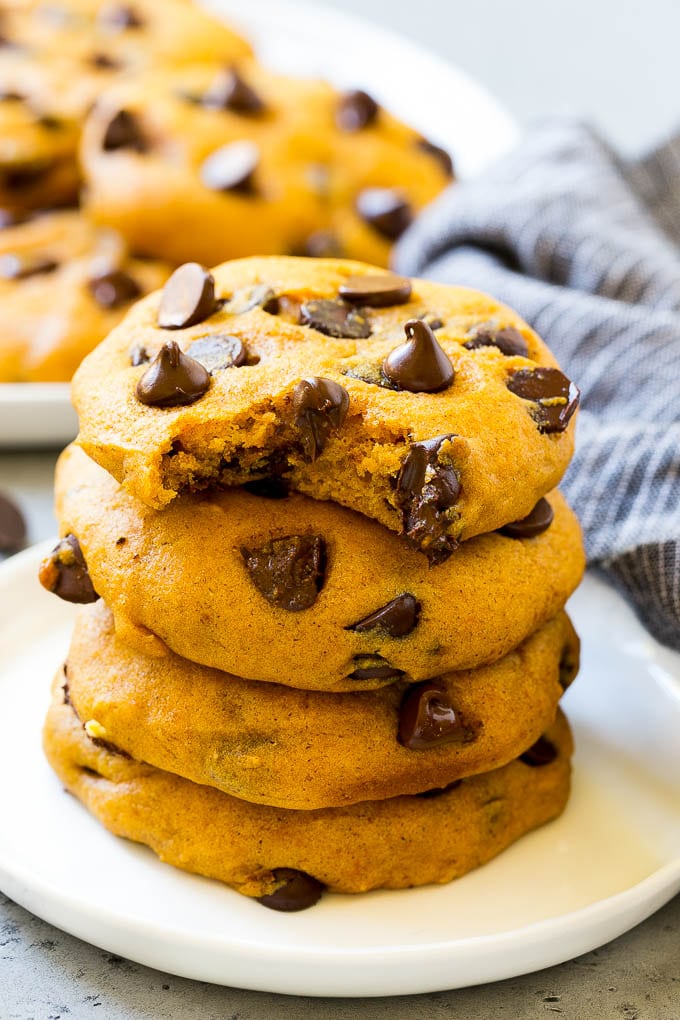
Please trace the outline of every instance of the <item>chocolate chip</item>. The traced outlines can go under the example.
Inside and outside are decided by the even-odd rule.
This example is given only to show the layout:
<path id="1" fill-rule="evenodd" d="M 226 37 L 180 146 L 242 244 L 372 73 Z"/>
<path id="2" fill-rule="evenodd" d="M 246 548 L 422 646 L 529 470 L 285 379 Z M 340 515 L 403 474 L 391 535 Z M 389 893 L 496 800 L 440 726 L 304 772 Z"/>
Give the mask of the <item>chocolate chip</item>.
<path id="1" fill-rule="evenodd" d="M 421 605 L 411 593 L 405 593 L 398 596 L 379 609 L 345 629 L 361 633 L 369 632 L 378 629 L 384 631 L 390 636 L 396 638 L 408 635 L 415 627 L 418 621 Z"/>
<path id="2" fill-rule="evenodd" d="M 326 546 L 322 537 L 311 535 L 292 535 L 270 541 L 259 547 L 252 548 L 242 547 L 241 553 L 252 581 L 263 596 L 278 608 L 293 612 L 310 608 L 315 602 L 325 580 L 326 560 Z"/>
<path id="3" fill-rule="evenodd" d="M 287 498 L 290 492 L 288 484 L 284 478 L 273 476 L 268 478 L 257 479 L 244 484 L 243 488 L 251 494 L 261 498 L 272 499 L 276 500 Z"/>
<path id="4" fill-rule="evenodd" d="M 100 306 L 108 310 L 118 309 L 136 299 L 142 294 L 142 290 L 136 280 L 122 270 L 109 270 L 89 279 L 87 285 L 89 291 Z"/>
<path id="5" fill-rule="evenodd" d="M 374 307 L 385 307 L 403 304 L 409 301 L 411 294 L 411 281 L 407 278 L 390 273 L 376 274 L 355 275 L 348 278 L 339 288 L 340 295 L 344 301 L 353 304 Z"/>
<path id="6" fill-rule="evenodd" d="M 222 370 L 233 367 L 239 367 L 247 362 L 247 349 L 241 340 L 237 337 L 225 334 L 215 334 L 197 340 L 190 346 L 187 353 L 202 365 L 211 375 L 216 371 Z"/>
<path id="7" fill-rule="evenodd" d="M 554 744 L 545 736 L 541 736 L 527 751 L 520 756 L 519 760 L 528 765 L 534 767 L 539 767 L 551 764 L 558 756 L 558 751 Z"/>
<path id="8" fill-rule="evenodd" d="M 100 11 L 98 15 L 98 22 L 100 26 L 110 31 L 120 31 L 128 29 L 136 29 L 144 27 L 144 21 L 133 7 L 125 5 L 107 4 Z"/>
<path id="9" fill-rule="evenodd" d="M 0 256 L 0 278 L 10 280 L 24 280 L 35 276 L 48 274 L 58 269 L 58 263 L 51 258 L 37 255 L 25 255 L 7 254 Z"/>
<path id="10" fill-rule="evenodd" d="M 90 56 L 88 61 L 90 65 L 99 70 L 120 70 L 123 66 L 121 62 L 110 55 L 102 52 L 98 53 L 95 53 Z"/>
<path id="11" fill-rule="evenodd" d="M 574 639 L 563 648 L 559 662 L 559 681 L 563 690 L 567 689 L 575 679 L 579 671 L 580 663 L 580 642 L 574 634 Z"/>
<path id="12" fill-rule="evenodd" d="M 148 363 L 151 359 L 146 347 L 138 343 L 131 348 L 129 353 L 131 366 L 136 367 L 140 365 Z"/>
<path id="13" fill-rule="evenodd" d="M 293 392 L 293 408 L 295 415 L 294 424 L 301 434 L 304 454 L 307 460 L 313 462 L 324 449 L 331 432 L 340 428 L 345 419 L 349 406 L 349 395 L 343 387 L 334 381 L 320 377 L 310 377 L 297 383 Z"/>
<path id="14" fill-rule="evenodd" d="M 61 130 L 66 126 L 66 122 L 62 119 L 47 113 L 41 113 L 36 115 L 36 122 L 42 127 L 49 131 L 54 132 Z"/>
<path id="15" fill-rule="evenodd" d="M 124 109 L 118 111 L 110 120 L 104 132 L 102 140 L 102 149 L 107 152 L 122 150 L 132 150 L 143 154 L 148 148 L 148 143 L 143 133 L 137 117 L 128 111 Z"/>
<path id="16" fill-rule="evenodd" d="M 206 393 L 210 385 L 210 375 L 199 362 L 184 354 L 175 341 L 167 341 L 162 347 L 145 372 L 138 381 L 135 392 L 137 399 L 143 404 L 161 408 L 167 408 L 192 404 Z"/>
<path id="17" fill-rule="evenodd" d="M 425 553 L 433 566 L 446 560 L 457 547 L 455 539 L 446 532 L 451 518 L 451 512 L 461 491 L 460 483 L 446 447 L 447 443 L 456 437 L 452 435 L 443 435 L 430 440 L 412 444 L 404 460 L 396 482 L 396 501 L 401 510 L 405 537 L 409 545 Z"/>
<path id="18" fill-rule="evenodd" d="M 274 892 L 257 898 L 262 905 L 278 911 L 291 912 L 303 910 L 316 904 L 325 890 L 325 885 L 305 872 L 296 869 L 286 868 L 278 868 L 273 870 L 272 874 L 276 883 L 281 883 Z"/>
<path id="19" fill-rule="evenodd" d="M 528 357 L 529 351 L 528 343 L 521 333 L 515 327 L 508 327 L 498 330 L 489 324 L 483 324 L 474 329 L 470 340 L 466 341 L 463 345 L 466 349 L 472 350 L 492 346 L 498 348 L 505 356 L 517 356 Z"/>
<path id="20" fill-rule="evenodd" d="M 419 148 L 430 155 L 437 160 L 446 176 L 452 178 L 454 174 L 453 162 L 449 153 L 444 149 L 438 146 L 426 139 L 423 138 L 418 140 L 417 144 Z"/>
<path id="21" fill-rule="evenodd" d="M 434 681 L 425 681 L 408 688 L 402 700 L 399 712 L 398 738 L 400 743 L 409 749 L 425 749 L 435 745 L 468 741 L 470 734 L 464 726 L 451 703 L 446 688 Z"/>
<path id="22" fill-rule="evenodd" d="M 43 161 L 33 163 L 8 166 L 0 169 L 0 174 L 4 187 L 10 191 L 22 191 L 42 183 L 49 174 L 54 170 L 56 165 L 54 161 Z"/>
<path id="23" fill-rule="evenodd" d="M 245 115 L 255 116 L 261 114 L 265 109 L 265 104 L 257 93 L 240 75 L 235 69 L 222 69 L 215 78 L 210 86 L 201 98 L 202 105 L 212 109 L 227 110 Z"/>
<path id="24" fill-rule="evenodd" d="M 375 122 L 380 109 L 378 104 L 369 94 L 362 90 L 350 90 L 341 95 L 339 99 L 335 117 L 337 126 L 342 130 L 348 132 L 356 132 L 362 130 Z"/>
<path id="25" fill-rule="evenodd" d="M 435 317 L 430 319 L 425 319 L 430 328 L 434 331 L 441 329 L 445 325 L 441 318 Z"/>
<path id="26" fill-rule="evenodd" d="M 532 538 L 546 531 L 552 522 L 554 515 L 551 505 L 545 498 L 541 498 L 530 513 L 525 518 L 511 523 L 499 529 L 502 535 L 516 539 Z"/>
<path id="27" fill-rule="evenodd" d="M 26 522 L 20 509 L 10 497 L 0 492 L 0 551 L 11 554 L 17 552 L 23 548 L 26 540 Z"/>
<path id="28" fill-rule="evenodd" d="M 38 576 L 43 587 L 68 602 L 79 604 L 94 603 L 99 597 L 93 587 L 78 539 L 73 534 L 69 534 L 59 542 L 49 555 L 41 563 Z"/>
<path id="29" fill-rule="evenodd" d="M 407 341 L 390 352 L 383 362 L 383 371 L 386 377 L 400 389 L 415 393 L 437 393 L 449 387 L 454 379 L 454 369 L 448 357 L 439 344 L 433 331 L 424 320 L 412 319 L 404 325 Z"/>
<path id="30" fill-rule="evenodd" d="M 300 252 L 301 256 L 316 258 L 342 258 L 344 253 L 340 242 L 336 236 L 330 232 L 326 231 L 318 231 L 311 234 L 304 242 L 301 247 Z"/>
<path id="31" fill-rule="evenodd" d="M 443 795 L 456 789 L 462 784 L 462 780 L 458 779 L 443 787 L 439 788 L 434 788 L 417 793 L 413 796 L 423 799 L 433 799 Z"/>
<path id="32" fill-rule="evenodd" d="M 167 329 L 183 329 L 201 322 L 210 317 L 216 309 L 214 277 L 202 266 L 194 261 L 182 265 L 171 275 L 164 287 L 161 298 L 157 321 L 160 328 Z"/>
<path id="33" fill-rule="evenodd" d="M 397 680 L 405 675 L 405 671 L 393 666 L 378 654 L 354 656 L 353 661 L 357 664 L 355 669 L 346 678 L 353 680 Z"/>
<path id="34" fill-rule="evenodd" d="M 389 240 L 397 240 L 412 222 L 413 216 L 411 207 L 400 192 L 392 189 L 380 188 L 367 188 L 358 195 L 356 202 L 356 207 L 361 218 L 379 233 Z"/>
<path id="35" fill-rule="evenodd" d="M 301 306 L 300 315 L 300 320 L 303 325 L 307 325 L 328 336 L 336 338 L 363 339 L 368 338 L 371 334 L 371 327 L 368 318 L 357 310 L 348 307 L 342 301 L 334 300 L 320 299 L 306 302 Z"/>
<path id="36" fill-rule="evenodd" d="M 228 310 L 230 314 L 243 314 L 257 307 L 261 307 L 265 311 L 271 314 L 277 314 L 278 308 L 278 300 L 273 289 L 267 284 L 260 284 L 253 287 L 244 288 L 236 292 L 230 301 Z"/>
<path id="37" fill-rule="evenodd" d="M 508 389 L 522 399 L 533 402 L 534 406 L 531 413 L 541 433 L 560 433 L 565 431 L 570 420 L 577 408 L 580 396 L 578 388 L 557 368 L 539 367 L 534 369 L 521 369 L 510 376 L 507 382 Z"/>
<path id="38" fill-rule="evenodd" d="M 204 185 L 214 191 L 235 192 L 245 195 L 253 195 L 255 190 L 253 176 L 260 159 L 259 147 L 253 142 L 244 140 L 229 143 L 220 147 L 204 160 L 200 169 L 200 176 Z"/>
<path id="39" fill-rule="evenodd" d="M 371 385 L 376 385 L 396 392 L 399 388 L 387 378 L 382 371 L 382 365 L 370 362 L 362 362 L 344 370 L 342 374 L 350 378 L 356 379 Z"/>

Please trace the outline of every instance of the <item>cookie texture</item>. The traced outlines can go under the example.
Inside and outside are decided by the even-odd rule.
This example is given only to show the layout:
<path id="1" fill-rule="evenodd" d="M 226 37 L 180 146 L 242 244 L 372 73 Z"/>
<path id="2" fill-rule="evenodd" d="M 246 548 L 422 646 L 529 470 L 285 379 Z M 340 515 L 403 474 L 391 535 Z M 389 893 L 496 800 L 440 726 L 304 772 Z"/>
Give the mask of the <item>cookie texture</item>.
<path id="1" fill-rule="evenodd" d="M 369 98 L 340 92 L 324 81 L 279 76 L 253 61 L 240 60 L 235 68 L 221 58 L 216 62 L 151 73 L 138 82 L 123 82 L 105 94 L 90 115 L 83 135 L 82 160 L 88 181 L 87 206 L 99 221 L 117 225 L 137 250 L 178 262 L 193 258 L 208 265 L 248 255 L 288 254 L 353 257 L 386 265 L 393 244 L 417 213 L 449 184 L 453 174 L 447 156 Z M 111 125 L 122 113 L 130 120 L 143 144 L 108 145 Z"/>
<path id="2" fill-rule="evenodd" d="M 353 691 L 380 686 L 404 674 L 411 680 L 426 680 L 444 671 L 475 667 L 499 659 L 559 611 L 581 579 L 585 562 L 578 523 L 558 491 L 548 497 L 555 516 L 548 528 L 532 538 L 510 538 L 495 532 L 463 544 L 449 560 L 432 570 L 426 558 L 379 524 L 344 508 L 293 494 L 277 500 L 278 490 L 265 489 L 262 496 L 241 488 L 181 497 L 159 514 L 133 497 L 75 446 L 61 456 L 56 475 L 57 513 L 62 534 L 77 536 L 95 590 L 111 606 L 120 636 L 140 651 L 162 656 L 170 649 L 186 658 L 243 677 L 309 689 Z"/>
<path id="3" fill-rule="evenodd" d="M 150 507 L 163 508 L 183 491 L 278 477 L 300 492 L 348 506 L 398 532 L 434 564 L 444 561 L 461 541 L 528 516 L 539 499 L 558 484 L 572 454 L 577 389 L 557 368 L 545 344 L 510 310 L 479 292 L 382 274 L 374 267 L 346 261 L 255 257 L 218 266 L 206 284 L 205 270 L 183 266 L 161 292 L 138 303 L 122 324 L 86 360 L 75 377 L 73 393 L 81 424 L 79 441 L 85 451 Z M 240 354 L 209 370 L 210 380 L 196 390 L 187 382 L 202 354 L 192 344 L 237 345 Z M 179 394 L 175 407 L 167 405 L 159 388 L 156 406 L 147 394 L 153 377 Z M 145 350 L 150 364 L 131 364 L 131 351 Z M 515 354 L 502 351 L 498 335 L 512 336 Z M 453 371 L 441 388 L 441 369 L 444 361 Z"/>
<path id="4" fill-rule="evenodd" d="M 381 887 L 394 889 L 452 880 L 495 856 L 526 832 L 558 816 L 566 804 L 569 789 L 571 737 L 563 715 L 546 734 L 554 753 L 551 761 L 541 766 L 517 759 L 503 768 L 467 780 L 432 797 L 400 797 L 314 811 L 295 811 L 252 804 L 125 757 L 92 743 L 57 685 L 43 734 L 46 756 L 64 785 L 114 834 L 149 845 L 162 860 L 183 869 L 223 881 L 245 895 L 260 897 L 274 894 L 283 881 L 282 869 L 303 873 L 331 891 L 355 893 Z"/>
<path id="5" fill-rule="evenodd" d="M 96 227 L 81 213 L 71 210 L 42 214 L 15 226 L 9 226 L 0 232 L 0 295 L 5 315 L 0 341 L 0 382 L 68 381 L 81 361 L 121 319 L 135 300 L 162 285 L 171 270 L 164 263 L 131 258 L 120 235 L 114 231 Z"/>

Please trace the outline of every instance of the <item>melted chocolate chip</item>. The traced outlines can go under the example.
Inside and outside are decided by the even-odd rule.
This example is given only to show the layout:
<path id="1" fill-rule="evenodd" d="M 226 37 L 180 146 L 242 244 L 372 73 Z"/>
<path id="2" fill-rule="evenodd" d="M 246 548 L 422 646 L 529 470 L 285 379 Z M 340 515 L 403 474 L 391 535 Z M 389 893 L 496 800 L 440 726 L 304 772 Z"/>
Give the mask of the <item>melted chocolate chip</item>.
<path id="1" fill-rule="evenodd" d="M 159 327 L 165 329 L 183 329 L 206 320 L 215 312 L 216 306 L 214 277 L 199 263 L 191 262 L 181 266 L 170 276 L 163 289 L 157 320 Z"/>
<path id="2" fill-rule="evenodd" d="M 148 363 L 151 359 L 147 350 L 143 345 L 138 343 L 131 348 L 129 353 L 131 366 L 136 367 Z"/>
<path id="3" fill-rule="evenodd" d="M 443 795 L 456 789 L 462 784 L 462 780 L 458 779 L 443 787 L 439 788 L 434 788 L 417 793 L 414 796 L 424 799 L 433 799 Z"/>
<path id="4" fill-rule="evenodd" d="M 578 388 L 562 372 L 554 368 L 538 367 L 534 369 L 521 369 L 510 376 L 507 382 L 508 389 L 519 397 L 533 403 L 532 414 L 541 433 L 560 433 L 565 431 L 570 420 L 577 408 L 580 396 Z"/>
<path id="5" fill-rule="evenodd" d="M 138 29 L 144 27 L 144 21 L 133 7 L 125 5 L 107 4 L 100 11 L 98 17 L 98 23 L 105 29 L 111 31 L 121 31 L 129 29 Z"/>
<path id="6" fill-rule="evenodd" d="M 41 563 L 38 576 L 43 587 L 68 602 L 79 604 L 94 603 L 99 597 L 93 587 L 78 539 L 73 534 L 69 534 L 59 542 L 49 555 Z"/>
<path id="7" fill-rule="evenodd" d="M 87 284 L 88 289 L 94 298 L 101 307 L 110 310 L 118 309 L 138 298 L 143 293 L 140 285 L 128 274 L 121 270 L 112 270 L 100 274 L 90 279 Z"/>
<path id="8" fill-rule="evenodd" d="M 555 761 L 558 756 L 558 751 L 554 744 L 545 736 L 541 736 L 527 751 L 520 756 L 519 760 L 528 765 L 534 767 L 539 767 L 550 764 Z"/>
<path id="9" fill-rule="evenodd" d="M 125 109 L 118 111 L 109 122 L 104 132 L 102 140 L 102 149 L 107 152 L 122 150 L 132 150 L 143 154 L 148 148 L 148 143 L 143 133 L 139 122 L 136 116 Z"/>
<path id="10" fill-rule="evenodd" d="M 383 371 L 386 377 L 400 389 L 415 393 L 437 393 L 449 387 L 454 379 L 454 369 L 448 357 L 439 344 L 433 331 L 427 323 L 418 319 L 411 319 L 404 325 L 407 341 L 390 352 L 383 362 Z"/>
<path id="11" fill-rule="evenodd" d="M 367 317 L 355 309 L 349 308 L 341 301 L 320 299 L 306 302 L 301 306 L 300 315 L 300 320 L 303 325 L 307 325 L 324 334 L 336 338 L 365 339 L 371 335 L 371 327 Z"/>
<path id="12" fill-rule="evenodd" d="M 325 890 L 325 885 L 305 872 L 296 869 L 286 868 L 276 868 L 272 873 L 276 882 L 281 883 L 275 891 L 258 898 L 258 902 L 267 907 L 278 911 L 289 912 L 299 911 L 310 907 L 316 904 Z"/>
<path id="13" fill-rule="evenodd" d="M 411 294 L 411 281 L 407 278 L 390 273 L 376 274 L 355 275 L 348 278 L 339 288 L 339 294 L 346 303 L 374 307 L 385 307 L 403 304 L 409 301 Z"/>
<path id="14" fill-rule="evenodd" d="M 510 523 L 499 530 L 502 535 L 516 539 L 532 538 L 546 531 L 552 522 L 554 515 L 551 505 L 545 498 L 541 498 L 530 513 L 523 519 Z"/>
<path id="15" fill-rule="evenodd" d="M 369 188 L 362 191 L 358 196 L 356 202 L 356 208 L 362 219 L 384 237 L 389 240 L 393 241 L 398 239 L 412 222 L 413 216 L 411 207 L 400 192 L 392 189 L 380 188 Z"/>
<path id="16" fill-rule="evenodd" d="M 276 500 L 287 498 L 290 490 L 287 482 L 283 478 L 275 476 L 259 479 L 244 484 L 243 488 L 251 494 L 261 498 L 272 499 Z"/>
<path id="17" fill-rule="evenodd" d="M 295 415 L 294 423 L 301 435 L 305 458 L 309 461 L 314 462 L 325 447 L 331 432 L 340 428 L 344 421 L 349 407 L 349 395 L 343 387 L 334 381 L 320 377 L 310 377 L 297 383 L 293 392 L 293 408 Z"/>
<path id="18" fill-rule="evenodd" d="M 515 327 L 506 327 L 500 330 L 495 329 L 492 325 L 484 324 L 475 328 L 470 339 L 463 344 L 465 348 L 471 350 L 492 346 L 498 348 L 505 356 L 517 356 L 528 357 L 529 351 L 528 343 L 522 334 Z"/>
<path id="19" fill-rule="evenodd" d="M 215 334 L 197 340 L 190 346 L 187 353 L 202 365 L 211 375 L 215 372 L 233 367 L 239 367 L 245 364 L 247 360 L 247 349 L 241 340 L 237 337 L 226 334 Z"/>
<path id="20" fill-rule="evenodd" d="M 24 548 L 26 537 L 26 522 L 20 509 L 10 497 L 0 491 L 0 552 L 13 554 Z"/>
<path id="21" fill-rule="evenodd" d="M 8 254 L 0 256 L 0 278 L 10 280 L 24 280 L 35 276 L 48 274 L 58 269 L 58 262 L 48 257 L 36 255 L 24 255 Z"/>
<path id="22" fill-rule="evenodd" d="M 343 250 L 339 240 L 335 235 L 328 231 L 318 231 L 311 234 L 304 242 L 301 247 L 299 254 L 306 257 L 319 258 L 339 258 L 343 257 Z"/>
<path id="23" fill-rule="evenodd" d="M 265 104 L 257 93 L 240 75 L 235 69 L 223 69 L 216 77 L 210 86 L 201 98 L 201 105 L 212 109 L 227 110 L 245 115 L 256 116 L 262 113 L 265 109 Z"/>
<path id="24" fill-rule="evenodd" d="M 451 703 L 446 688 L 435 681 L 426 681 L 409 687 L 404 696 L 400 706 L 398 736 L 399 742 L 409 749 L 425 749 L 435 745 L 468 741 L 470 734 L 464 726 Z"/>
<path id="25" fill-rule="evenodd" d="M 210 385 L 210 375 L 199 362 L 184 354 L 175 341 L 167 341 L 161 348 L 155 358 L 138 381 L 135 392 L 137 398 L 142 404 L 162 408 L 167 408 L 192 404 L 206 393 Z"/>
<path id="26" fill-rule="evenodd" d="M 396 500 L 401 510 L 405 537 L 409 545 L 424 552 L 433 565 L 445 561 L 457 547 L 457 543 L 447 532 L 451 509 L 455 504 L 461 490 L 460 482 L 446 450 L 446 442 L 456 437 L 450 435 L 443 435 L 430 440 L 412 444 L 404 460 L 396 482 Z"/>
<path id="27" fill-rule="evenodd" d="M 437 160 L 446 176 L 452 178 L 454 174 L 453 162 L 449 153 L 444 149 L 438 146 L 426 139 L 423 138 L 418 140 L 417 144 L 419 148 L 430 155 Z"/>
<path id="28" fill-rule="evenodd" d="M 405 593 L 398 596 L 379 609 L 345 629 L 361 633 L 369 632 L 378 629 L 384 631 L 391 637 L 397 638 L 405 636 L 412 632 L 418 621 L 421 605 L 411 593 Z"/>
<path id="29" fill-rule="evenodd" d="M 214 191 L 233 192 L 244 195 L 251 195 L 255 192 L 253 176 L 260 159 L 259 147 L 253 142 L 244 140 L 229 143 L 220 147 L 204 160 L 200 169 L 200 176 L 204 185 Z"/>
<path id="30" fill-rule="evenodd" d="M 381 656 L 377 654 L 355 656 L 353 661 L 358 665 L 346 678 L 353 680 L 397 680 L 405 675 L 404 671 L 391 665 Z"/>
<path id="31" fill-rule="evenodd" d="M 379 112 L 379 105 L 369 94 L 361 90 L 351 90 L 340 96 L 335 117 L 337 126 L 342 130 L 348 132 L 356 132 L 362 130 L 375 122 Z"/>
<path id="32" fill-rule="evenodd" d="M 325 582 L 326 558 L 326 546 L 322 537 L 311 535 L 292 535 L 270 541 L 259 547 L 252 548 L 242 547 L 241 553 L 252 581 L 263 596 L 278 608 L 293 612 L 308 609 L 314 604 Z"/>

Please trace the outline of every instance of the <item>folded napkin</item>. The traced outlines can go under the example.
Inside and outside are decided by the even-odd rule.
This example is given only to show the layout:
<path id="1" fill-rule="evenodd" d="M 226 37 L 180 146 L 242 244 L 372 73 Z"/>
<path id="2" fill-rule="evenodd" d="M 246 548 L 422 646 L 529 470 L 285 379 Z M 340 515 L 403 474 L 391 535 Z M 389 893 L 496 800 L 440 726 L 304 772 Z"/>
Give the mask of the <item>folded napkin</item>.
<path id="1" fill-rule="evenodd" d="M 396 251 L 395 268 L 404 273 L 483 289 L 516 308 L 553 349 L 566 373 L 580 386 L 582 395 L 575 456 L 562 487 L 583 523 L 589 561 L 603 570 L 632 600 L 645 624 L 659 640 L 680 649 L 680 135 L 640 162 L 626 164 L 587 126 L 563 122 L 545 125 L 523 139 L 521 146 L 473 181 L 456 185 L 444 194 L 404 236 Z"/>

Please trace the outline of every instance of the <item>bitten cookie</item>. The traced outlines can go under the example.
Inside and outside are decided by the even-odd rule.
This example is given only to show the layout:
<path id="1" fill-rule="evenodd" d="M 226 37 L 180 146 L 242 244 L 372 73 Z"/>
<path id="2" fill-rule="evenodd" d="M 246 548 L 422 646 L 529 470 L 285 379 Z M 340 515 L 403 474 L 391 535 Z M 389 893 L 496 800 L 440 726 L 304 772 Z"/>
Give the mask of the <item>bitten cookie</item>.
<path id="1" fill-rule="evenodd" d="M 163 263 L 130 258 L 120 236 L 113 231 L 96 227 L 77 211 L 66 211 L 40 215 L 24 223 L 0 231 L 0 297 L 4 311 L 3 325 L 0 334 L 0 382 L 68 381 L 83 358 L 118 323 L 133 301 L 162 284 L 171 271 Z"/>
<path id="2" fill-rule="evenodd" d="M 72 706 L 89 733 L 137 759 L 251 802 L 296 809 L 315 809 L 420 792 L 505 765 L 532 744 L 553 723 L 559 699 L 578 669 L 578 640 L 565 613 L 561 613 L 496 664 L 476 670 L 444 674 L 415 686 L 397 683 L 377 691 L 349 694 L 311 693 L 276 685 L 247 681 L 195 665 L 174 655 L 159 660 L 140 655 L 115 639 L 111 615 L 102 601 L 80 611 L 61 681 Z"/>
<path id="3" fill-rule="evenodd" d="M 420 209 L 437 196 L 453 178 L 449 156 L 381 107 L 363 91 L 339 92 L 324 81 L 276 75 L 253 62 L 240 61 L 235 68 L 223 58 L 218 62 L 154 73 L 137 82 L 122 83 L 103 96 L 90 115 L 83 135 L 82 160 L 88 182 L 87 201 L 92 214 L 100 221 L 117 225 L 137 250 L 178 262 L 194 258 L 210 265 L 246 255 L 319 255 L 359 258 L 386 266 L 392 246 Z"/>
<path id="4" fill-rule="evenodd" d="M 529 516 L 538 501 L 558 483 L 571 457 L 578 390 L 557 368 L 547 347 L 514 312 L 479 292 L 383 274 L 364 264 L 331 260 L 256 258 L 223 264 L 210 274 L 195 263 L 178 268 L 160 293 L 140 302 L 123 324 L 84 362 L 74 380 L 73 398 L 80 417 L 82 447 L 142 501 L 161 509 L 182 491 L 217 485 L 232 486 L 264 478 L 282 478 L 295 490 L 348 506 L 401 533 L 434 564 L 444 561 L 461 541 Z"/>
<path id="5" fill-rule="evenodd" d="M 239 488 L 179 498 L 160 514 L 141 504 L 75 446 L 61 456 L 56 475 L 57 513 L 64 540 L 46 564 L 41 577 L 48 588 L 73 601 L 88 601 L 100 594 L 113 610 L 119 635 L 140 650 L 161 656 L 170 648 L 183 657 L 244 677 L 309 689 L 358 690 L 380 686 L 403 675 L 422 681 L 444 671 L 474 667 L 500 658 L 559 611 L 583 576 L 584 556 L 578 523 L 558 492 L 550 493 L 535 528 L 481 536 L 465 544 L 433 573 L 425 557 L 409 549 L 394 533 L 345 508 L 296 495 L 275 499 Z M 85 581 L 62 558 L 77 538 Z"/>
<path id="6" fill-rule="evenodd" d="M 522 835 L 562 813 L 568 797 L 572 743 L 568 725 L 562 714 L 543 739 L 521 758 L 504 767 L 426 796 L 401 797 L 315 811 L 294 811 L 255 805 L 134 761 L 92 743 L 57 686 L 44 731 L 44 745 L 48 760 L 65 786 L 114 834 L 149 845 L 162 860 L 185 870 L 221 880 L 247 896 L 266 897 L 265 905 L 282 910 L 299 910 L 316 902 L 323 890 L 354 893 L 382 887 L 394 889 L 450 881 L 494 857 Z"/>

